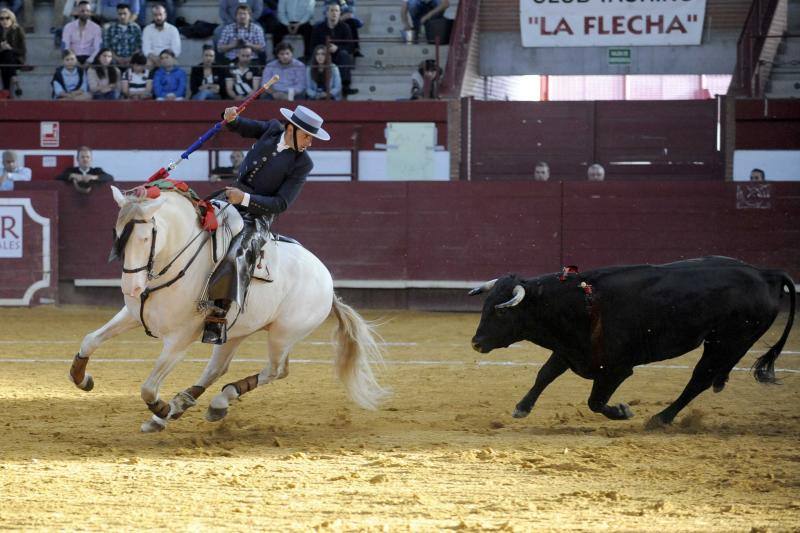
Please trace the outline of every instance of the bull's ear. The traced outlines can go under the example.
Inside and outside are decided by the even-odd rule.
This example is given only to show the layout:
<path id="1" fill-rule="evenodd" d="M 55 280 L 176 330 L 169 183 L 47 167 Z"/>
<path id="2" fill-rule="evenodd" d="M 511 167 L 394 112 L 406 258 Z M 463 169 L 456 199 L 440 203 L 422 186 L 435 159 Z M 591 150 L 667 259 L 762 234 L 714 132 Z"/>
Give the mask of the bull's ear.
<path id="1" fill-rule="evenodd" d="M 518 284 L 514 287 L 513 292 L 513 296 L 509 301 L 499 304 L 495 305 L 495 309 L 501 309 L 516 306 L 522 301 L 525 296 L 525 290 L 523 286 Z"/>
<path id="2" fill-rule="evenodd" d="M 497 279 L 494 279 L 487 282 L 482 285 L 471 290 L 468 294 L 472 296 L 491 290 L 497 282 Z"/>
<path id="3" fill-rule="evenodd" d="M 128 201 L 125 196 L 120 190 L 120 189 L 113 185 L 111 185 L 112 194 L 114 199 L 120 208 Z"/>

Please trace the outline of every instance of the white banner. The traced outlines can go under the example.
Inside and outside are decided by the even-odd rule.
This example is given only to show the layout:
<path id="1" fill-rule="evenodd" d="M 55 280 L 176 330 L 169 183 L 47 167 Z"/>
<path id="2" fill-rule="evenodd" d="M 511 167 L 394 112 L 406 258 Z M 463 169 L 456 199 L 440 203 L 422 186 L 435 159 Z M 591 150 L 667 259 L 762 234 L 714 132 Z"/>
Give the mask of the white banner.
<path id="1" fill-rule="evenodd" d="M 0 206 L 0 258 L 22 258 L 23 254 L 23 206 Z"/>
<path id="2" fill-rule="evenodd" d="M 520 20 L 522 44 L 526 47 L 578 47 L 700 45 L 706 5 L 706 0 L 520 0 Z"/>

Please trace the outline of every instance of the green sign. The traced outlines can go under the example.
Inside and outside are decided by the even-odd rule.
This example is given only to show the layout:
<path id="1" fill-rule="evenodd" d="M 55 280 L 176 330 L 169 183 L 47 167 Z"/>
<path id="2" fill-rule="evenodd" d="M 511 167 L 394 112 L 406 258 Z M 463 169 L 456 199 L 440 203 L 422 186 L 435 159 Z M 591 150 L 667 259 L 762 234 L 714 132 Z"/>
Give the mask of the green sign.
<path id="1" fill-rule="evenodd" d="M 631 48 L 608 48 L 608 65 L 627 65 L 631 64 Z"/>

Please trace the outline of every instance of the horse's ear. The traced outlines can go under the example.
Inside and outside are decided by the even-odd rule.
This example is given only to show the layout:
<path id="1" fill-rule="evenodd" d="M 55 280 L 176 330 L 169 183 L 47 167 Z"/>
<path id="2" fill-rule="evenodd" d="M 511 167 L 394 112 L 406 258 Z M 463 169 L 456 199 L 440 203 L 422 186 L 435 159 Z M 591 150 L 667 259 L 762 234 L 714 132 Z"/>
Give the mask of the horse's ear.
<path id="1" fill-rule="evenodd" d="M 120 208 L 127 202 L 125 195 L 115 186 L 111 184 L 111 188 L 114 199 Z"/>
<path id="2" fill-rule="evenodd" d="M 153 217 L 155 213 L 164 203 L 166 199 L 165 195 L 156 199 L 144 201 L 139 205 L 139 209 L 141 213 L 143 219 L 148 220 Z"/>

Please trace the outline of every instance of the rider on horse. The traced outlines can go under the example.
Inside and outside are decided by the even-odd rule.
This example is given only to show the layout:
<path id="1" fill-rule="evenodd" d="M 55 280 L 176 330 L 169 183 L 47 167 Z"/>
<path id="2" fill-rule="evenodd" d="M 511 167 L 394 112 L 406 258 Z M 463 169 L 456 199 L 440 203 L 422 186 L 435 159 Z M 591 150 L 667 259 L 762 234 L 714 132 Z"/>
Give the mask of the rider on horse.
<path id="1" fill-rule="evenodd" d="M 297 106 L 294 111 L 284 108 L 280 110 L 286 121 L 285 128 L 278 120 L 260 121 L 239 117 L 234 106 L 223 111 L 227 127 L 244 137 L 258 139 L 247 154 L 240 168 L 238 178 L 233 187 L 226 187 L 225 192 L 228 202 L 235 205 L 244 218 L 245 226 L 232 242 L 226 255 L 211 276 L 208 287 L 208 299 L 213 302 L 210 315 L 207 317 L 202 342 L 221 345 L 226 342 L 227 313 L 234 300 L 241 309 L 244 302 L 251 275 L 261 249 L 268 239 L 269 226 L 276 215 L 286 210 L 297 197 L 314 165 L 306 150 L 311 146 L 313 137 L 327 142 L 331 136 L 322 128 L 323 118 L 305 106 Z"/>

